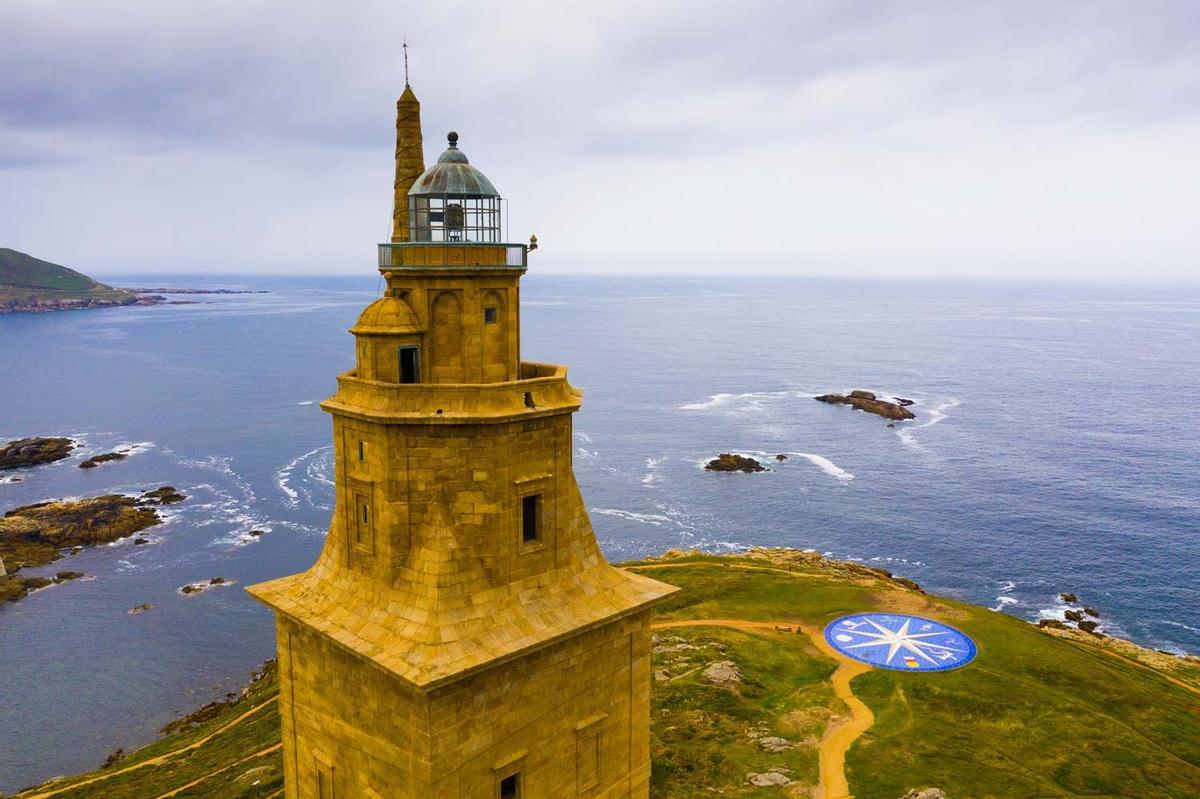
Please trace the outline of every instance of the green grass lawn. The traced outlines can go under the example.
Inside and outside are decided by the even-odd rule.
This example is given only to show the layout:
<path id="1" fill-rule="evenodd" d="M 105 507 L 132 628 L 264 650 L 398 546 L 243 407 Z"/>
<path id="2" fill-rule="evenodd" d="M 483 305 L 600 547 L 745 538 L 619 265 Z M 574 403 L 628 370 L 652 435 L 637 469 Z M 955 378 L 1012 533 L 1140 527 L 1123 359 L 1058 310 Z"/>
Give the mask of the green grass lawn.
<path id="1" fill-rule="evenodd" d="M 874 670 L 855 678 L 852 689 L 875 713 L 875 724 L 850 748 L 846 771 L 856 799 L 897 799 L 913 787 L 938 786 L 952 799 L 1098 797 L 1194 799 L 1200 796 L 1200 696 L 1167 678 L 1197 685 L 1196 662 L 1159 660 L 1169 675 L 1125 658 L 1098 642 L 1052 635 L 1013 617 L 907 589 L 881 577 L 782 558 L 686 557 L 631 566 L 684 589 L 659 610 L 656 621 L 712 619 L 794 622 L 816 630 L 842 614 L 873 610 L 907 612 L 937 618 L 970 634 L 980 647 L 976 660 L 952 672 L 919 674 Z M 652 706 L 652 797 L 678 799 L 705 796 L 804 796 L 817 778 L 817 747 L 826 726 L 847 712 L 828 684 L 836 664 L 802 634 L 697 626 L 657 629 Z M 282 786 L 279 752 L 242 760 L 280 741 L 279 722 L 273 699 L 277 688 L 273 675 L 252 685 L 246 697 L 199 727 L 159 740 L 109 769 L 110 773 L 197 741 L 264 701 L 270 705 L 184 756 L 62 792 L 64 799 L 144 799 L 202 780 L 176 796 L 244 799 L 273 796 Z M 708 664 L 729 660 L 737 664 L 743 679 L 731 687 L 712 686 L 702 675 Z M 745 783 L 747 773 L 785 768 L 793 786 L 757 789 Z M 763 735 L 785 738 L 794 748 L 769 753 L 759 744 Z M 105 773 L 93 772 L 44 789 Z"/>

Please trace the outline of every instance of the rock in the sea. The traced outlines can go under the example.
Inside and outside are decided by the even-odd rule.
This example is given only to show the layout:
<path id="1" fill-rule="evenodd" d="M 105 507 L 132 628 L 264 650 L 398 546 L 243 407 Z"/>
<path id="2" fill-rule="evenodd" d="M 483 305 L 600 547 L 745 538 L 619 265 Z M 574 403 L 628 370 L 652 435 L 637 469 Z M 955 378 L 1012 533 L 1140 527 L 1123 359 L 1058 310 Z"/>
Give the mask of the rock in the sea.
<path id="1" fill-rule="evenodd" d="M 878 399 L 871 391 L 854 390 L 847 395 L 829 394 L 817 396 L 815 400 L 830 404 L 842 404 L 892 420 L 905 420 L 915 418 L 915 414 L 899 404 Z"/>
<path id="2" fill-rule="evenodd" d="M 29 437 L 0 445 L 0 470 L 5 470 L 38 465 L 53 462 L 68 457 L 75 445 L 71 439 L 58 437 L 45 438 L 39 437 Z"/>
<path id="3" fill-rule="evenodd" d="M 178 491 L 172 486 L 162 486 L 160 488 L 143 493 L 139 499 L 139 503 L 147 505 L 163 505 L 172 504 L 184 501 L 187 497 Z"/>
<path id="4" fill-rule="evenodd" d="M 705 680 L 720 687 L 725 687 L 742 681 L 742 676 L 736 664 L 732 661 L 718 661 L 709 665 L 702 673 Z"/>
<path id="5" fill-rule="evenodd" d="M 913 400 L 899 397 L 893 397 L 894 402 L 900 406 L 907 407 L 912 405 L 916 403 Z"/>
<path id="6" fill-rule="evenodd" d="M 784 454 L 777 454 L 775 457 L 776 460 L 781 462 L 784 461 L 788 460 L 788 456 Z"/>
<path id="7" fill-rule="evenodd" d="M 128 457 L 128 452 L 117 451 L 119 452 L 114 452 L 99 454 L 91 457 L 79 464 L 79 468 L 87 469 L 94 468 L 102 463 L 123 460 Z"/>
<path id="8" fill-rule="evenodd" d="M 1064 612 L 1064 617 L 1069 621 L 1078 623 L 1083 621 L 1083 614 L 1081 611 L 1073 610 L 1068 610 Z"/>
<path id="9" fill-rule="evenodd" d="M 131 608 L 128 612 L 129 615 L 138 615 L 146 611 L 150 610 L 153 606 L 147 603 L 144 603 Z"/>
<path id="10" fill-rule="evenodd" d="M 150 544 L 150 539 L 143 537 L 139 537 L 134 539 L 133 544 L 138 546 L 143 545 Z"/>
<path id="11" fill-rule="evenodd" d="M 0 518 L 0 555 L 12 571 L 24 566 L 44 565 L 59 559 L 64 549 L 108 543 L 161 523 L 162 519 L 153 508 L 143 506 L 143 499 L 121 495 L 106 495 L 81 500 L 51 501 L 15 508 Z"/>
<path id="12" fill-rule="evenodd" d="M 1063 602 L 1068 603 L 1074 603 L 1078 601 L 1077 595 L 1073 593 L 1067 593 L 1063 592 L 1065 593 L 1060 593 L 1059 597 Z"/>
<path id="13" fill-rule="evenodd" d="M 1088 615 L 1094 618 L 1099 618 L 1101 614 L 1096 608 L 1088 606 L 1090 607 L 1084 607 L 1083 612 Z"/>
<path id="14" fill-rule="evenodd" d="M 60 582 L 78 579 L 86 576 L 84 573 L 75 571 L 61 571 L 56 573 L 55 578 L 54 578 L 56 582 Z"/>
<path id="15" fill-rule="evenodd" d="M 1094 634 L 1098 627 L 1098 623 L 1090 620 L 1084 620 L 1078 622 L 1077 626 L 1081 631 Z"/>
<path id="16" fill-rule="evenodd" d="M 251 537 L 255 537 L 256 538 L 264 535 L 265 531 L 261 530 L 252 530 L 247 534 Z"/>
<path id="17" fill-rule="evenodd" d="M 739 471 L 749 473 L 766 471 L 766 469 L 760 462 L 753 458 L 730 453 L 722 453 L 716 458 L 708 462 L 705 466 L 705 470 L 719 472 L 730 472 Z"/>

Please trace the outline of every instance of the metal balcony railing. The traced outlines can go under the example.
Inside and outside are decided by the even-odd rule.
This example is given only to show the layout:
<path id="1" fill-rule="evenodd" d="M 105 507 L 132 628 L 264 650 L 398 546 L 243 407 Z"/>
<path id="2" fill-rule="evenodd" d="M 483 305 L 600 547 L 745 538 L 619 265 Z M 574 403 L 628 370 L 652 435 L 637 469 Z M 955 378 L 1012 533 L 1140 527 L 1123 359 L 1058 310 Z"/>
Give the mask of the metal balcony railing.
<path id="1" fill-rule="evenodd" d="M 378 267 L 393 269 L 439 267 L 511 267 L 523 269 L 527 267 L 528 245 L 506 243 L 446 242 L 403 242 L 399 243 L 382 243 L 378 245 Z"/>

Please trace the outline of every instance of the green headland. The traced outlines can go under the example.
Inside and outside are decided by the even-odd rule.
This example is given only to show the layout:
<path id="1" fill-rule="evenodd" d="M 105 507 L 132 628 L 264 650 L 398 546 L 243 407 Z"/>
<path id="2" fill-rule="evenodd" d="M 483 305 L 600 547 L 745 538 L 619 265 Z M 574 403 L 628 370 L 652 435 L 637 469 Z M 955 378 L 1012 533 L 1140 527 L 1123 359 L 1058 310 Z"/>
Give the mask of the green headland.
<path id="1" fill-rule="evenodd" d="M 999 612 L 924 593 L 910 583 L 858 564 L 829 561 L 813 553 L 762 549 L 730 557 L 672 552 L 658 559 L 624 565 L 683 588 L 655 617 L 652 720 L 653 796 L 662 799 L 727 796 L 899 799 L 915 789 L 937 788 L 949 799 L 1084 797 L 1191 799 L 1200 795 L 1200 659 L 1175 657 L 1074 629 L 1043 629 Z M 205 707 L 156 742 L 89 774 L 58 779 L 16 794 L 23 799 L 129 799 L 278 797 L 283 796 L 276 678 L 269 666 L 236 701 Z M 960 669 L 933 674 L 877 670 L 836 654 L 824 644 L 821 631 L 835 617 L 863 611 L 907 612 L 941 621 L 969 634 L 980 648 L 974 661 Z"/>
<path id="2" fill-rule="evenodd" d="M 67 267 L 45 261 L 12 249 L 0 248 L 0 312 L 53 310 L 138 304 L 138 295 L 130 291 L 113 288 Z"/>

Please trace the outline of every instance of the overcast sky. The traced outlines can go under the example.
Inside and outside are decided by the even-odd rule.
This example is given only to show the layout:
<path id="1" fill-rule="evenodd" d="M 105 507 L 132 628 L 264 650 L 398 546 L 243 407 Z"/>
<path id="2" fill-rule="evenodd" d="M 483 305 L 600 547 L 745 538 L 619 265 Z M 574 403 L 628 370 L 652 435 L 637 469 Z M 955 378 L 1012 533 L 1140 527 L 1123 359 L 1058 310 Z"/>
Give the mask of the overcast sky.
<path id="1" fill-rule="evenodd" d="M 460 146 L 511 202 L 511 239 L 539 235 L 538 271 L 560 273 L 610 272 L 1177 279 L 1200 276 L 1200 3 L 1194 2 L 701 2 L 335 2 L 0 0 L 0 244 L 90 272 L 373 273 L 375 243 L 389 236 L 395 101 L 403 87 L 402 36 L 410 41 L 412 84 L 422 102 L 427 164 L 437 158 L 452 127 L 461 134 Z"/>

